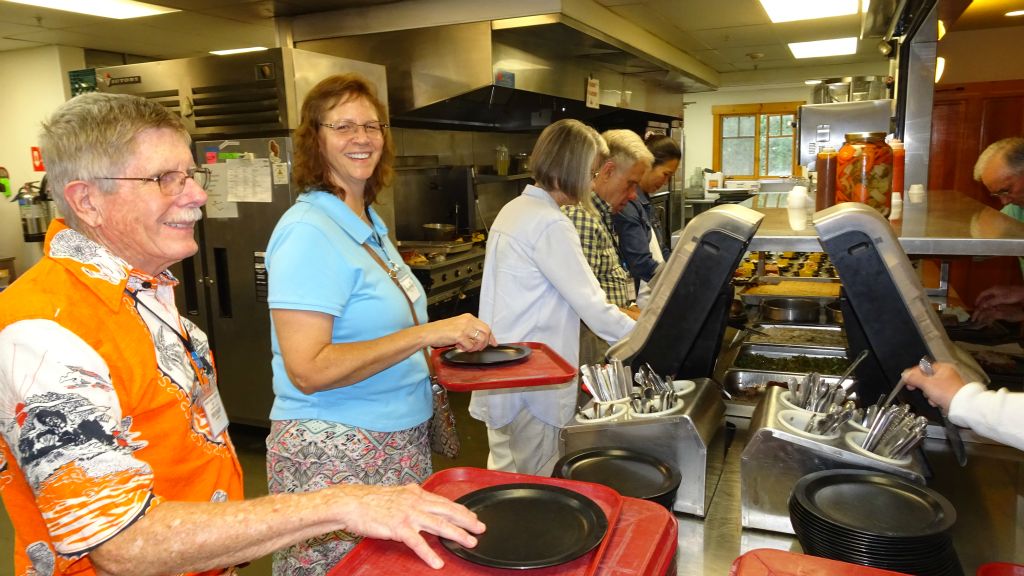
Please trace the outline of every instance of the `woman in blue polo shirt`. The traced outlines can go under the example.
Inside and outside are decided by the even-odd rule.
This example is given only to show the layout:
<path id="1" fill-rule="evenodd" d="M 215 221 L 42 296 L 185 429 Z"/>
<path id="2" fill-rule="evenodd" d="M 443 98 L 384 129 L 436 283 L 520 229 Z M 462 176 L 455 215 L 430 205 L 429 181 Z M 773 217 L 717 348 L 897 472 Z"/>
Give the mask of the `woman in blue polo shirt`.
<path id="1" fill-rule="evenodd" d="M 495 342 L 486 323 L 469 314 L 428 323 L 425 292 L 388 238 L 387 229 L 370 205 L 392 176 L 393 146 L 387 130 L 386 110 L 368 81 L 356 75 L 337 75 L 318 83 L 303 102 L 301 125 L 296 131 L 293 179 L 304 192 L 277 224 L 267 248 L 272 335 L 274 404 L 270 416 L 272 424 L 267 443 L 268 480 L 270 493 L 313 491 L 344 482 L 392 485 L 422 482 L 432 472 L 427 423 L 433 412 L 428 369 L 422 348 L 453 345 L 465 350 L 478 350 Z M 329 569 L 356 543 L 351 535 L 335 532 L 275 553 L 274 573 L 295 573 L 299 567 Z"/>

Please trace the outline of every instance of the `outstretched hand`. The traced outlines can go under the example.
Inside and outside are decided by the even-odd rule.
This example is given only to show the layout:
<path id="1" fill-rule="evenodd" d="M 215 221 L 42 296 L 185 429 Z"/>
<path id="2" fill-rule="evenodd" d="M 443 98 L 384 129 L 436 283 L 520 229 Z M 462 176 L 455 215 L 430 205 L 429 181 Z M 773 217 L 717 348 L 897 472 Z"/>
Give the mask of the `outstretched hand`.
<path id="1" fill-rule="evenodd" d="M 477 539 L 472 535 L 484 532 L 485 526 L 472 512 L 448 499 L 429 492 L 414 484 L 396 487 L 345 484 L 329 489 L 337 491 L 344 504 L 343 516 L 344 530 L 361 536 L 402 542 L 415 552 L 422 560 L 434 569 L 442 568 L 444 563 L 419 532 L 427 532 L 456 542 L 469 549 L 477 544 Z"/>

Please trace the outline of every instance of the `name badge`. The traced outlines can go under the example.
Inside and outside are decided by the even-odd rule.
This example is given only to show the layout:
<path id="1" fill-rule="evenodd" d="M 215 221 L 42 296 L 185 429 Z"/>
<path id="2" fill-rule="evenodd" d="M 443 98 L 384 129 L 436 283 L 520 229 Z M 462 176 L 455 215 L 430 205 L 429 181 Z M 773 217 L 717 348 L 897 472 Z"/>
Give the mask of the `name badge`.
<path id="1" fill-rule="evenodd" d="M 220 436 L 228 427 L 229 422 L 226 411 L 218 392 L 216 388 L 214 388 L 202 397 L 202 405 L 213 435 L 215 438 Z"/>
<path id="2" fill-rule="evenodd" d="M 410 301 L 415 302 L 421 295 L 421 293 L 418 285 L 410 275 L 404 275 L 399 278 L 399 283 Z"/>

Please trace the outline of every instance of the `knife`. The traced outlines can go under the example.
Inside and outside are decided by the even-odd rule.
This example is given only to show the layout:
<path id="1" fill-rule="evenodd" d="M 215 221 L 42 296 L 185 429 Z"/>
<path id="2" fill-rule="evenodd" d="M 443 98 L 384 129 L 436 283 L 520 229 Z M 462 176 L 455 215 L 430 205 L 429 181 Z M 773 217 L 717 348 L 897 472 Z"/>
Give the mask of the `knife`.
<path id="1" fill-rule="evenodd" d="M 945 430 L 947 438 L 958 463 L 962 467 L 966 466 L 967 458 L 963 441 L 960 435 L 958 427 L 942 415 L 941 409 L 939 409 L 939 421 L 943 426 Z M 924 356 L 919 363 L 919 367 L 926 376 L 932 376 L 934 372 L 932 365 L 933 359 L 928 356 Z"/>

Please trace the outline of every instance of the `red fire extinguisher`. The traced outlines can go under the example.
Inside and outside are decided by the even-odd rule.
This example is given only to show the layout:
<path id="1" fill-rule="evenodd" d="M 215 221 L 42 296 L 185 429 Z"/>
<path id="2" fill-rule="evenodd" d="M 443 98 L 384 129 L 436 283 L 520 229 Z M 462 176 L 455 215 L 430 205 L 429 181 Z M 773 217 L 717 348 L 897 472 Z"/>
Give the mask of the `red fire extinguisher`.
<path id="1" fill-rule="evenodd" d="M 48 225 L 55 215 L 55 207 L 47 192 L 45 175 L 41 182 L 29 182 L 24 184 L 14 196 L 11 201 L 18 202 L 23 232 L 23 238 L 25 242 L 43 242 Z"/>

